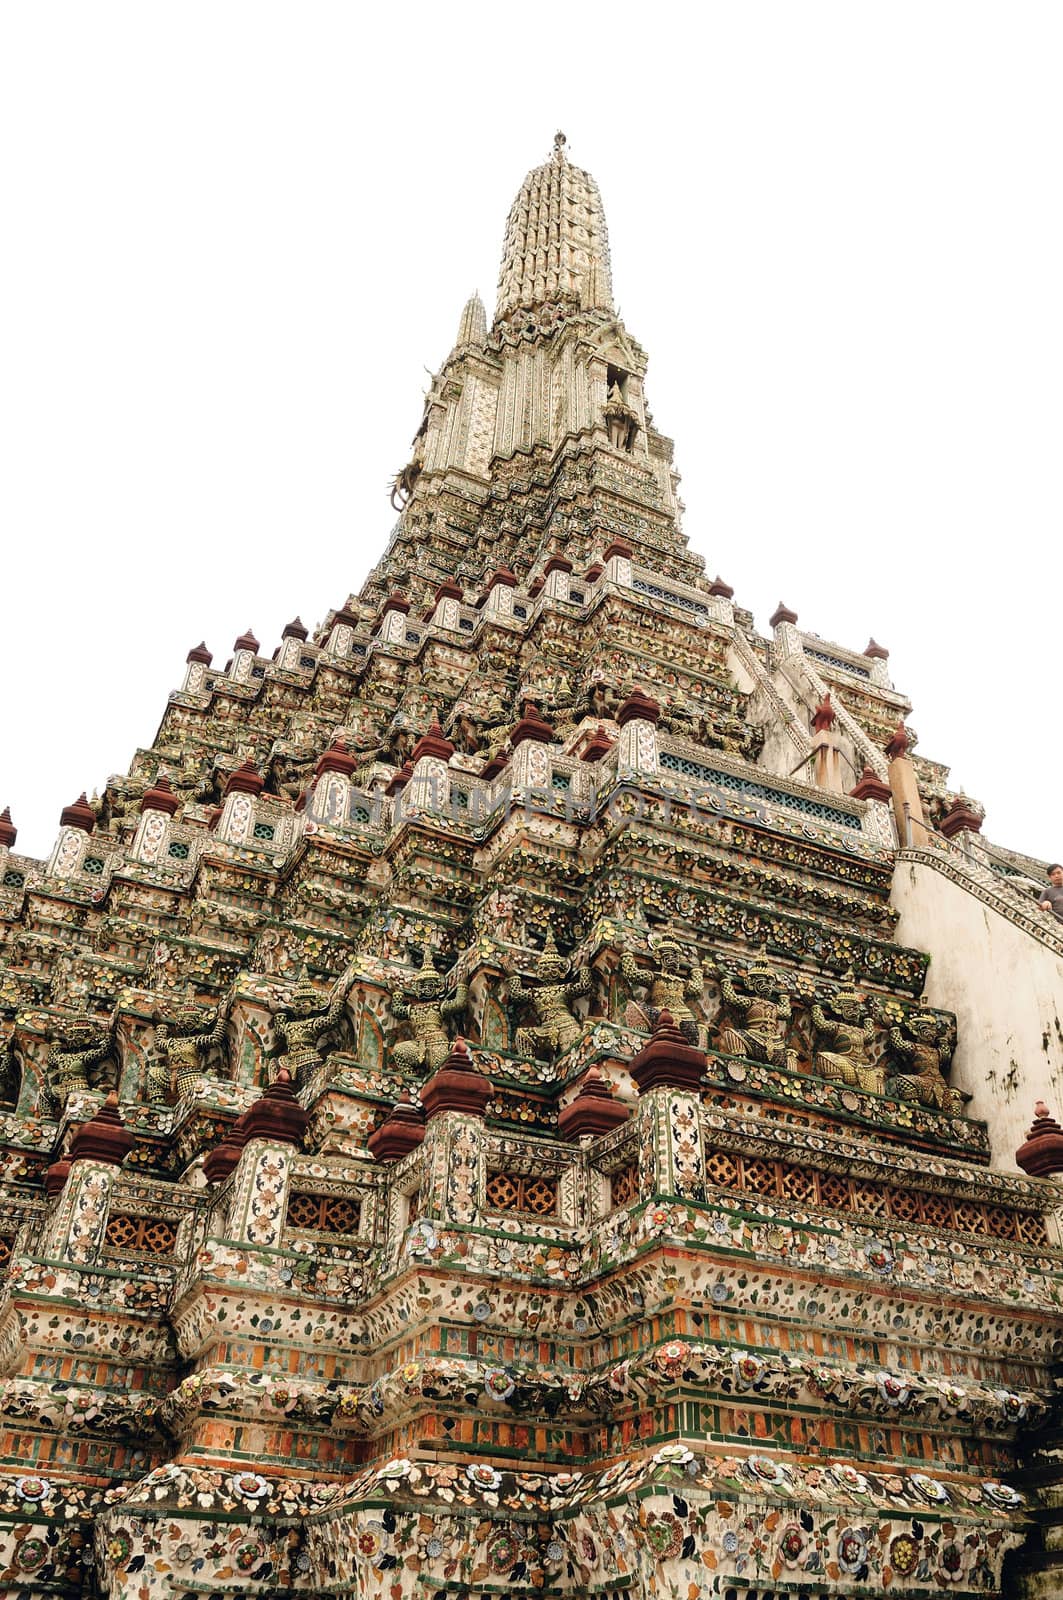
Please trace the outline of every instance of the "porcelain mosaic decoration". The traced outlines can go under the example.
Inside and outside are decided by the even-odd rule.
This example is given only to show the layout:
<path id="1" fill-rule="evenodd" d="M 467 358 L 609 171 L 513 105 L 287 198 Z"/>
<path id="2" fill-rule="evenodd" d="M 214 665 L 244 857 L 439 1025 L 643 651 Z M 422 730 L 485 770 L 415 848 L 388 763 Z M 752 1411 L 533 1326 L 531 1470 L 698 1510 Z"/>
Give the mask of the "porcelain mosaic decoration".
<path id="1" fill-rule="evenodd" d="M 616 314 L 601 196 L 560 135 L 509 213 L 495 320 L 470 299 L 392 492 L 398 522 L 369 580 L 313 630 L 293 620 L 274 649 L 242 633 L 224 664 L 196 645 L 155 737 L 99 795 L 67 805 L 48 861 L 22 856 L 10 816 L 0 817 L 0 1256 L 0 1574 L 5 1595 L 136 1600 L 238 1597 L 594 1597 L 598 1600 L 1061 1594 L 1057 1366 L 1063 1348 L 1058 1210 L 1063 1134 L 1043 1104 L 1016 1159 L 1015 1122 L 1052 1094 L 1056 1042 L 1001 1057 L 986 1018 L 1007 1001 L 969 976 L 963 933 L 902 942 L 922 895 L 974 913 L 1004 968 L 1012 945 L 1063 978 L 1063 940 L 1031 896 L 1044 865 L 983 838 L 981 811 L 916 744 L 881 645 L 855 650 L 805 632 L 781 603 L 766 635 L 685 543 L 671 449 L 645 402 L 646 355 Z"/>

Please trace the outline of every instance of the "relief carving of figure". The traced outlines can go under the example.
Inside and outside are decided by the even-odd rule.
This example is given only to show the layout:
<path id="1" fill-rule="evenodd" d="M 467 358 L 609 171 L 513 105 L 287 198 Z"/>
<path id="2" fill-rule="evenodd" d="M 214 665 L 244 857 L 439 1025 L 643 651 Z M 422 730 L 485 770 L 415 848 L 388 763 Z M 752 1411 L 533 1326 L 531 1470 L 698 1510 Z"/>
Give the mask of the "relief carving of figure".
<path id="1" fill-rule="evenodd" d="M 908 1013 L 901 1026 L 890 1027 L 889 1044 L 905 1065 L 902 1071 L 886 1080 L 887 1092 L 952 1115 L 963 1115 L 965 1100 L 961 1092 L 949 1086 L 945 1076 L 956 1045 L 955 1020 L 928 1013 Z"/>
<path id="2" fill-rule="evenodd" d="M 741 1018 L 741 1025 L 726 1025 L 719 1030 L 719 1049 L 725 1053 L 738 1055 L 792 1072 L 797 1068 L 797 1051 L 787 1047 L 786 1038 L 792 1015 L 791 997 L 784 981 L 767 961 L 766 951 L 762 951 L 757 960 L 748 968 L 743 993 L 738 990 L 731 975 L 721 970 L 721 992 L 724 1003 Z"/>
<path id="3" fill-rule="evenodd" d="M 326 1005 L 313 985 L 305 978 L 297 984 L 288 1001 L 278 1008 L 273 1020 L 274 1035 L 282 1050 L 278 1065 L 286 1068 L 296 1090 L 303 1085 L 311 1072 L 320 1062 L 319 1041 L 338 1024 L 344 1012 L 349 991 L 354 979 L 353 975 L 338 984 L 331 1000 Z"/>
<path id="4" fill-rule="evenodd" d="M 811 1008 L 811 1018 L 816 1037 L 814 1068 L 823 1077 L 863 1091 L 882 1093 L 885 1081 L 885 1068 L 872 1064 L 868 1054 L 876 1033 L 874 1018 L 870 1010 L 865 1009 L 861 996 L 855 989 L 851 971 L 845 974 L 842 987 L 821 1003 L 818 999 Z"/>
<path id="5" fill-rule="evenodd" d="M 484 741 L 476 721 L 468 709 L 463 706 L 456 711 L 450 731 L 450 737 L 456 748 L 466 755 L 475 755 L 479 753 Z"/>
<path id="6" fill-rule="evenodd" d="M 0 1025 L 0 1105 L 13 1106 L 17 1104 L 21 1083 L 21 1072 L 18 1055 L 15 1046 L 13 1024 Z"/>
<path id="7" fill-rule="evenodd" d="M 114 1038 L 113 1023 L 104 1030 L 90 1018 L 84 1007 L 79 1007 L 68 1022 L 60 1026 L 56 1041 L 49 1050 L 46 1065 L 46 1095 L 55 1105 L 62 1106 L 71 1093 L 113 1087 L 117 1071 L 114 1055 Z M 108 1060 L 113 1064 L 108 1072 L 97 1070 Z"/>
<path id="8" fill-rule="evenodd" d="M 409 1023 L 413 1038 L 399 1043 L 393 1048 L 392 1059 L 399 1068 L 432 1072 L 442 1065 L 449 1053 L 451 1042 L 446 1020 L 465 1013 L 468 997 L 467 984 L 459 981 L 451 998 L 443 999 L 448 980 L 436 970 L 430 949 L 426 944 L 421 969 L 413 979 L 391 990 L 390 1004 L 392 1013 L 397 1019 Z"/>
<path id="9" fill-rule="evenodd" d="M 648 942 L 656 961 L 648 977 L 641 969 L 635 956 L 629 951 L 622 952 L 620 972 L 630 985 L 645 985 L 646 999 L 628 1007 L 630 1024 L 652 1032 L 661 1011 L 668 1011 L 679 1030 L 694 1046 L 703 1047 L 705 1031 L 687 1002 L 701 999 L 705 984 L 704 973 L 695 947 L 688 952 L 673 934 L 650 935 Z"/>
<path id="10" fill-rule="evenodd" d="M 581 1036 L 582 1025 L 573 1014 L 572 1002 L 590 992 L 592 984 L 590 968 L 582 964 L 570 978 L 570 962 L 558 951 L 551 927 L 536 965 L 534 978 L 526 985 L 515 971 L 507 979 L 507 995 L 510 1002 L 531 1007 L 536 1019 L 535 1024 L 518 1028 L 515 1043 L 517 1053 L 539 1059 L 556 1057 L 571 1048 Z"/>
<path id="11" fill-rule="evenodd" d="M 146 1086 L 149 1103 L 170 1104 L 195 1095 L 206 1070 L 205 1063 L 211 1053 L 224 1045 L 230 1007 L 227 1003 L 211 1011 L 192 1006 L 181 1007 L 172 1023 L 163 1017 L 157 1023 L 155 1031 L 156 1061 L 146 1072 Z"/>
<path id="12" fill-rule="evenodd" d="M 596 718 L 601 722 L 613 717 L 619 703 L 615 690 L 601 678 L 596 677 L 587 689 L 585 714 Z"/>

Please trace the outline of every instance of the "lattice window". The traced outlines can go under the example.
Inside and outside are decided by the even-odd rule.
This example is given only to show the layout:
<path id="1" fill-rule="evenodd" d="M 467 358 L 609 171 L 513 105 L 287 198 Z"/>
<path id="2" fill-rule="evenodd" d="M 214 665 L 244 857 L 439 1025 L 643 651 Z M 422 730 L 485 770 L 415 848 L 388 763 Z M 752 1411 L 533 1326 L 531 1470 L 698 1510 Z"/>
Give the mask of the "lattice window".
<path id="1" fill-rule="evenodd" d="M 890 1189 L 888 1192 L 890 1213 L 896 1218 L 903 1221 L 918 1221 L 920 1216 L 919 1198 L 915 1193 L 905 1190 Z"/>
<path id="2" fill-rule="evenodd" d="M 820 1203 L 825 1207 L 847 1210 L 851 1208 L 850 1187 L 848 1178 L 836 1174 L 820 1173 L 819 1179 Z"/>
<path id="3" fill-rule="evenodd" d="M 950 1202 L 946 1196 L 923 1194 L 921 1199 L 924 1222 L 940 1228 L 953 1228 L 952 1208 Z"/>
<path id="4" fill-rule="evenodd" d="M 725 1152 L 721 1151 L 712 1151 L 706 1158 L 706 1174 L 712 1183 L 721 1187 L 740 1187 L 740 1175 L 738 1159 Z"/>
<path id="5" fill-rule="evenodd" d="M 3 876 L 3 886 L 6 888 L 21 888 L 25 881 L 24 874 L 18 871 L 12 869 L 5 872 Z"/>
<path id="6" fill-rule="evenodd" d="M 719 1150 L 707 1152 L 705 1167 L 707 1180 L 718 1187 L 737 1188 L 756 1195 L 777 1195 L 800 1204 L 818 1204 L 834 1210 L 854 1211 L 868 1218 L 891 1216 L 901 1222 L 923 1222 L 938 1229 L 956 1230 L 1037 1245 L 1048 1242 L 1044 1219 L 1036 1214 L 1013 1211 L 1003 1206 L 992 1206 L 878 1184 L 751 1157 L 737 1157 Z M 627 1170 L 612 1176 L 613 1206 L 629 1203 L 626 1190 Z M 519 1209 L 512 1203 L 498 1205 L 495 1209 Z"/>
<path id="7" fill-rule="evenodd" d="M 11 1259 L 14 1242 L 14 1235 L 0 1235 L 0 1271 L 5 1270 Z"/>
<path id="8" fill-rule="evenodd" d="M 181 841 L 172 841 L 168 848 L 168 855 L 173 858 L 179 860 L 187 860 L 191 851 L 188 843 Z"/>
<path id="9" fill-rule="evenodd" d="M 275 836 L 275 829 L 273 825 L 262 822 L 254 824 L 253 835 L 254 839 L 262 841 L 272 841 Z"/>
<path id="10" fill-rule="evenodd" d="M 488 1209 L 498 1211 L 518 1211 L 537 1216 L 557 1215 L 557 1179 L 553 1176 L 530 1176 L 496 1171 L 488 1174 L 486 1186 L 486 1204 Z"/>
<path id="11" fill-rule="evenodd" d="M 300 669 L 313 670 L 316 664 L 316 658 L 311 655 L 301 655 L 299 662 Z"/>
<path id="12" fill-rule="evenodd" d="M 105 1245 L 112 1250 L 154 1256 L 172 1255 L 176 1243 L 177 1225 L 172 1220 L 118 1213 L 110 1215 L 105 1234 Z"/>
<path id="13" fill-rule="evenodd" d="M 742 1187 L 750 1192 L 761 1195 L 775 1195 L 777 1191 L 777 1177 L 775 1164 L 752 1158 L 742 1158 Z"/>
<path id="14" fill-rule="evenodd" d="M 801 1203 L 814 1203 L 816 1190 L 815 1177 L 813 1172 L 784 1164 L 781 1169 L 782 1177 L 782 1190 L 784 1197 Z"/>
<path id="15" fill-rule="evenodd" d="M 869 1182 L 854 1182 L 852 1189 L 852 1206 L 854 1210 L 867 1216 L 884 1216 L 888 1211 L 887 1192 L 882 1186 Z"/>
<path id="16" fill-rule="evenodd" d="M 87 856 L 82 863 L 82 869 L 86 874 L 94 876 L 99 876 L 103 874 L 104 870 L 104 859 L 93 856 Z"/>
<path id="17" fill-rule="evenodd" d="M 1015 1213 L 1015 1219 L 1017 1234 L 1019 1241 L 1030 1244 L 1042 1244 L 1047 1242 L 1047 1231 L 1042 1217 L 1035 1213 Z"/>
<path id="18" fill-rule="evenodd" d="M 693 611 L 700 616 L 708 616 L 706 608 L 691 598 L 681 594 L 676 593 L 637 577 L 632 578 L 632 587 L 638 592 L 687 610 Z"/>
<path id="19" fill-rule="evenodd" d="M 676 772 L 713 786 L 735 792 L 750 800 L 762 799 L 779 806 L 846 828 L 859 827 L 859 819 L 852 814 L 807 798 L 747 780 L 731 772 L 710 767 L 668 751 L 661 751 L 658 761 L 662 769 Z"/>
<path id="20" fill-rule="evenodd" d="M 987 1209 L 988 1232 L 995 1237 L 1010 1239 L 1015 1239 L 1018 1235 L 1017 1219 L 1016 1214 L 1002 1207 L 992 1206 Z"/>
<path id="21" fill-rule="evenodd" d="M 984 1233 L 988 1232 L 987 1221 L 983 1208 L 976 1204 L 962 1201 L 956 1203 L 954 1208 L 957 1228 L 965 1232 Z"/>
<path id="22" fill-rule="evenodd" d="M 614 1209 L 632 1204 L 639 1199 L 639 1175 L 637 1163 L 633 1163 L 611 1174 L 611 1205 Z"/>
<path id="23" fill-rule="evenodd" d="M 829 666 L 869 679 L 871 675 L 869 669 L 850 661 L 844 660 L 822 651 L 812 648 L 805 644 L 804 649 L 805 654 Z"/>
<path id="24" fill-rule="evenodd" d="M 359 1231 L 361 1208 L 359 1200 L 340 1195 L 331 1195 L 302 1192 L 292 1192 L 289 1197 L 286 1219 L 287 1226 L 304 1231 L 340 1234 L 353 1234 Z"/>

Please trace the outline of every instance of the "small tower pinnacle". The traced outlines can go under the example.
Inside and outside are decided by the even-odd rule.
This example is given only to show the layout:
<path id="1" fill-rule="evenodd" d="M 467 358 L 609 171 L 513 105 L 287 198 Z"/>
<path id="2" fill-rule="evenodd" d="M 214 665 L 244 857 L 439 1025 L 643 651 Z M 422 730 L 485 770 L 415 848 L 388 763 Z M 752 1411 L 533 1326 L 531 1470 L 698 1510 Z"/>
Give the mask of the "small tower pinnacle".
<path id="1" fill-rule="evenodd" d="M 511 208 L 507 222 L 495 318 L 560 299 L 586 309 L 612 311 L 612 290 L 607 227 L 600 193 L 592 174 L 570 163 L 565 156 L 566 135 L 557 132 L 550 159 L 527 175 Z"/>
<path id="2" fill-rule="evenodd" d="M 487 331 L 486 311 L 477 291 L 469 299 L 466 303 L 461 316 L 456 344 L 459 348 L 468 344 L 482 343 L 486 337 Z"/>

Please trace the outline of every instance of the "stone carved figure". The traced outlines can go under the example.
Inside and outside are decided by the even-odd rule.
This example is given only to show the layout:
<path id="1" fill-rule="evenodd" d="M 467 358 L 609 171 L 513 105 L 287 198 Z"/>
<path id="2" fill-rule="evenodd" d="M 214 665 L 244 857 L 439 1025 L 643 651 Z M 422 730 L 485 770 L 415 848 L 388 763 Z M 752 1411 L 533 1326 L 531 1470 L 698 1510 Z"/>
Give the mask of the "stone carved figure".
<path id="1" fill-rule="evenodd" d="M 741 1018 L 741 1025 L 726 1025 L 719 1030 L 719 1049 L 724 1053 L 738 1055 L 792 1072 L 797 1068 L 797 1052 L 786 1045 L 786 1038 L 792 1015 L 791 995 L 784 981 L 767 960 L 766 951 L 762 951 L 755 962 L 748 968 L 743 993 L 738 990 L 731 974 L 721 970 L 721 993 L 724 1003 Z"/>
<path id="2" fill-rule="evenodd" d="M 149 1103 L 170 1104 L 194 1096 L 206 1069 L 204 1063 L 211 1051 L 219 1049 L 224 1044 L 230 1007 L 227 1003 L 211 1011 L 192 1006 L 182 1006 L 173 1022 L 163 1018 L 157 1022 L 155 1033 L 156 1061 L 146 1072 L 146 1086 Z"/>
<path id="3" fill-rule="evenodd" d="M 516 972 L 510 972 L 507 982 L 507 999 L 518 1005 L 527 1004 L 535 1014 L 536 1024 L 518 1028 L 515 1042 L 517 1054 L 542 1059 L 544 1053 L 553 1058 L 570 1049 L 580 1038 L 582 1026 L 573 1014 L 572 1002 L 591 991 L 592 981 L 589 967 L 583 964 L 569 977 L 570 962 L 558 951 L 552 928 L 547 933 L 543 950 L 536 963 L 535 974 L 530 984 L 525 984 Z"/>
<path id="4" fill-rule="evenodd" d="M 19 1060 L 15 1045 L 13 1026 L 9 1024 L 5 1031 L 0 1032 L 0 1105 L 13 1106 L 17 1104 L 21 1083 L 21 1072 Z"/>
<path id="5" fill-rule="evenodd" d="M 952 1115 L 962 1115 L 964 1108 L 964 1098 L 961 1092 L 950 1087 L 945 1077 L 956 1043 L 955 1021 L 926 1012 L 908 1013 L 901 1026 L 890 1027 L 888 1043 L 905 1064 L 904 1070 L 888 1079 L 886 1085 L 887 1092 Z"/>
<path id="6" fill-rule="evenodd" d="M 444 999 L 448 979 L 436 970 L 429 948 L 425 946 L 421 969 L 411 981 L 391 990 L 390 1007 L 395 1018 L 409 1023 L 414 1038 L 398 1043 L 391 1054 L 395 1065 L 403 1069 L 420 1070 L 430 1073 L 442 1065 L 449 1053 L 451 1042 L 446 1020 L 465 1013 L 468 997 L 467 984 L 459 981 L 451 998 Z"/>
<path id="7" fill-rule="evenodd" d="M 69 1021 L 60 1027 L 56 1041 L 49 1050 L 46 1065 L 46 1095 L 55 1105 L 62 1106 L 71 1093 L 88 1091 L 101 1087 L 113 1088 L 114 1068 L 109 1075 L 96 1070 L 105 1062 L 114 1059 L 114 1040 L 113 1023 L 104 1030 L 89 1017 L 83 1005 L 75 1011 Z"/>
<path id="8" fill-rule="evenodd" d="M 886 1076 L 885 1068 L 872 1064 L 868 1054 L 876 1032 L 874 1017 L 853 985 L 852 972 L 847 972 L 842 987 L 821 1003 L 818 999 L 811 1007 L 811 1018 L 816 1037 L 813 1068 L 824 1078 L 867 1092 L 882 1093 Z"/>
<path id="9" fill-rule="evenodd" d="M 648 977 L 642 971 L 635 956 L 627 950 L 621 955 L 621 973 L 630 985 L 645 984 L 647 992 L 645 1002 L 628 1007 L 631 1024 L 652 1032 L 660 1012 L 667 1010 L 684 1036 L 695 1046 L 703 1046 L 705 1029 L 691 1010 L 688 1001 L 701 999 L 705 985 L 704 973 L 695 948 L 688 953 L 674 934 L 650 935 L 648 942 L 656 961 Z"/>
<path id="10" fill-rule="evenodd" d="M 354 978 L 353 974 L 337 986 L 331 1001 L 324 1003 L 315 987 L 305 978 L 297 984 L 288 1001 L 277 1009 L 273 1021 L 275 1038 L 282 1047 L 277 1067 L 285 1067 L 295 1088 L 303 1087 L 311 1071 L 320 1063 L 319 1042 L 341 1019 Z"/>

